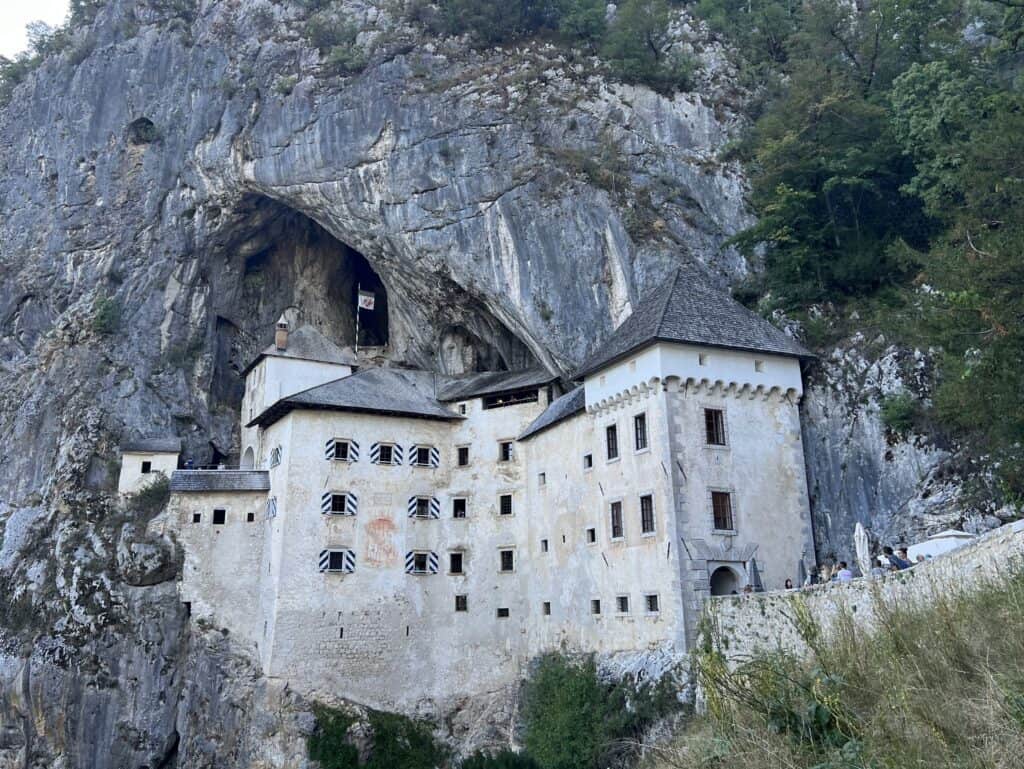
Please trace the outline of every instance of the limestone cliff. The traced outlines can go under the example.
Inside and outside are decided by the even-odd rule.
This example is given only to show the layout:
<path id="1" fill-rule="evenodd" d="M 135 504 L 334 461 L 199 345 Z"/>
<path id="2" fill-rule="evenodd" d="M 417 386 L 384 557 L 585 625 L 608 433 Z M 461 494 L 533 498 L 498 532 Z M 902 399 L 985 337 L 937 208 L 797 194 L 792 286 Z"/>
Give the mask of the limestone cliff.
<path id="1" fill-rule="evenodd" d="M 668 97 L 606 79 L 596 61 L 544 42 L 478 52 L 459 39 L 428 38 L 390 3 L 344 2 L 343 12 L 357 27 L 368 65 L 358 76 L 333 75 L 304 34 L 308 4 L 254 0 L 187 2 L 112 0 L 73 50 L 47 59 L 0 111 L 0 589 L 0 767 L 303 766 L 301 736 L 310 716 L 289 694 L 260 680 L 215 629 L 191 631 L 173 592 L 174 553 L 137 535 L 146 511 L 114 504 L 119 440 L 154 434 L 177 434 L 199 464 L 236 456 L 241 366 L 268 338 L 281 311 L 352 344 L 355 285 L 374 288 L 385 308 L 363 330 L 363 344 L 387 345 L 386 358 L 450 371 L 542 364 L 564 373 L 619 322 L 680 258 L 698 258 L 730 282 L 746 274 L 746 262 L 724 241 L 750 223 L 742 169 L 719 156 L 741 123 L 727 53 L 684 18 L 676 25 L 678 41 L 701 61 L 695 92 Z M 862 358 L 854 345 L 846 359 L 826 359 L 806 401 L 807 443 L 823 548 L 845 550 L 854 518 L 878 523 L 887 538 L 902 533 L 906 506 L 921 497 L 941 454 L 921 442 L 887 441 L 871 401 L 839 397 L 835 384 L 855 368 L 853 387 L 885 363 Z M 455 736 L 476 741 L 507 731 L 508 715 L 497 705 L 453 718 Z"/>

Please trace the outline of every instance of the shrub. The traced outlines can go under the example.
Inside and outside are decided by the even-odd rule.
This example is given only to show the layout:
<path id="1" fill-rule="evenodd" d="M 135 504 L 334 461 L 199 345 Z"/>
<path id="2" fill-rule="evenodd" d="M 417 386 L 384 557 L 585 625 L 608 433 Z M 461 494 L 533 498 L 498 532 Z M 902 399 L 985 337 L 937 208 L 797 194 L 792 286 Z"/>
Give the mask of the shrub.
<path id="1" fill-rule="evenodd" d="M 145 519 L 152 519 L 165 508 L 170 498 L 170 481 L 164 474 L 160 474 L 135 494 L 130 495 L 126 501 L 126 507 L 140 514 Z"/>
<path id="2" fill-rule="evenodd" d="M 541 769 L 539 764 L 526 753 L 518 753 L 508 750 L 504 750 L 497 753 L 489 754 L 479 752 L 465 759 L 460 766 L 460 769 Z"/>
<path id="3" fill-rule="evenodd" d="M 316 730 L 307 738 L 307 752 L 310 759 L 319 763 L 321 769 L 354 769 L 359 766 L 357 747 L 348 742 L 347 731 L 356 720 L 343 711 L 325 706 L 315 706 Z"/>
<path id="4" fill-rule="evenodd" d="M 902 392 L 884 398 L 880 407 L 880 413 L 883 424 L 892 431 L 898 434 L 906 433 L 916 424 L 920 411 L 919 403 L 910 393 Z"/>
<path id="5" fill-rule="evenodd" d="M 431 726 L 425 722 L 413 720 L 400 715 L 370 710 L 368 716 L 372 737 L 369 759 L 364 763 L 360 763 L 358 749 L 348 741 L 348 730 L 355 722 L 354 718 L 341 710 L 320 705 L 314 707 L 317 724 L 315 731 L 307 739 L 308 758 L 318 762 L 323 769 L 432 769 L 443 764 L 447 758 L 447 751 L 434 740 Z"/>
<path id="6" fill-rule="evenodd" d="M 103 297 L 98 299 L 94 305 L 91 326 L 93 331 L 98 334 L 109 335 L 117 329 L 121 318 L 121 307 L 115 299 L 110 297 Z"/>
<path id="7" fill-rule="evenodd" d="M 288 76 L 282 76 L 277 79 L 273 86 L 273 90 L 277 93 L 283 96 L 287 96 L 291 94 L 295 86 L 298 82 L 298 77 L 294 75 L 290 75 Z"/>

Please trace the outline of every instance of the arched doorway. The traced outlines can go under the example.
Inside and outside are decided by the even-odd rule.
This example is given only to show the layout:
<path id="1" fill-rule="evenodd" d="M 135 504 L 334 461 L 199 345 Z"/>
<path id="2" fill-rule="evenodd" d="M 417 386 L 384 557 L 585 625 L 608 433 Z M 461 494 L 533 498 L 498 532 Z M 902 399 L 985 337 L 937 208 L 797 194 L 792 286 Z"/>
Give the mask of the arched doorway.
<path id="1" fill-rule="evenodd" d="M 740 580 L 736 572 L 732 569 L 725 566 L 721 566 L 714 570 L 710 577 L 710 591 L 712 596 L 725 596 L 740 592 Z"/>
<path id="2" fill-rule="evenodd" d="M 255 463 L 253 447 L 248 447 L 245 451 L 241 460 L 240 467 L 242 469 L 254 469 Z"/>

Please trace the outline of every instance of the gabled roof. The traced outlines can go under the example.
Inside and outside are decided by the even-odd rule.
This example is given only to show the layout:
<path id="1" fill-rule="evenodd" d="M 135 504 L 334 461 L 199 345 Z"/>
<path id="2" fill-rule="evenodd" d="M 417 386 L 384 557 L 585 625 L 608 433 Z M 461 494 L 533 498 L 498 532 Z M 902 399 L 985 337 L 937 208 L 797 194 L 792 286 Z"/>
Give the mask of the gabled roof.
<path id="1" fill-rule="evenodd" d="M 278 357 L 322 362 L 353 366 L 358 362 L 356 356 L 349 351 L 339 347 L 325 337 L 314 327 L 308 325 L 289 332 L 286 350 L 279 350 L 275 344 L 271 344 L 252 360 L 242 372 L 242 376 L 246 375 L 262 360 L 267 357 Z"/>
<path id="2" fill-rule="evenodd" d="M 611 364 L 639 349 L 657 341 L 665 341 L 777 354 L 796 357 L 814 357 L 811 353 L 798 342 L 736 301 L 717 284 L 702 266 L 690 264 L 678 268 L 664 283 L 642 299 L 634 312 L 598 347 L 597 351 L 578 368 L 572 378 L 579 379 Z"/>
<path id="3" fill-rule="evenodd" d="M 295 394 L 279 400 L 246 425 L 266 427 L 295 409 L 317 409 L 376 413 L 434 419 L 451 420 L 462 419 L 438 401 L 436 394 L 439 376 L 428 371 L 390 368 L 369 368 L 357 373 Z"/>
<path id="4" fill-rule="evenodd" d="M 518 440 L 523 441 L 571 417 L 585 409 L 585 388 L 581 385 L 553 401 L 537 419 L 533 421 L 519 437 Z"/>
<path id="5" fill-rule="evenodd" d="M 246 491 L 267 491 L 270 487 L 269 472 L 265 470 L 177 470 L 172 473 L 170 481 L 170 492 Z"/>
<path id="6" fill-rule="evenodd" d="M 443 386 L 439 386 L 438 399 L 444 401 L 455 401 L 499 393 L 546 385 L 557 378 L 540 366 L 527 369 L 501 372 L 484 372 L 449 378 Z"/>
<path id="7" fill-rule="evenodd" d="M 180 453 L 181 449 L 181 442 L 180 438 L 174 437 L 150 437 L 122 442 L 119 449 L 124 453 Z"/>

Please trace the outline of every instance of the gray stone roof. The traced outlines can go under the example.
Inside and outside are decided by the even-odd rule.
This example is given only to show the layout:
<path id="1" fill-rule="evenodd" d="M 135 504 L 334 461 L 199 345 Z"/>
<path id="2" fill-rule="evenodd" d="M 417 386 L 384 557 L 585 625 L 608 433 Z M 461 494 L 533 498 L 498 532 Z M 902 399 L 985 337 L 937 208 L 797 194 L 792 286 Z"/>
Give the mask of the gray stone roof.
<path id="1" fill-rule="evenodd" d="M 456 401 L 493 394 L 546 385 L 557 378 L 541 366 L 528 369 L 502 372 L 483 372 L 451 378 L 438 389 L 438 399 L 444 401 Z"/>
<path id="2" fill-rule="evenodd" d="M 520 441 L 525 440 L 569 418 L 585 409 L 585 388 L 581 385 L 553 401 L 537 419 L 533 421 L 519 437 Z"/>
<path id="3" fill-rule="evenodd" d="M 174 437 L 149 437 L 135 440 L 123 441 L 120 446 L 122 453 L 130 452 L 141 453 L 180 453 L 181 449 L 181 442 L 180 438 Z"/>
<path id="4" fill-rule="evenodd" d="M 572 377 L 579 379 L 623 358 L 630 353 L 657 341 L 677 342 L 799 357 L 814 357 L 806 348 L 764 319 L 738 303 L 716 283 L 703 267 L 691 264 L 679 268 L 660 286 L 641 300 L 634 312 L 605 340 L 599 344 L 595 353 L 578 368 Z"/>
<path id="5" fill-rule="evenodd" d="M 250 422 L 247 426 L 268 426 L 294 409 L 319 409 L 378 413 L 434 419 L 453 420 L 462 418 L 438 401 L 436 394 L 438 386 L 447 382 L 446 378 L 428 371 L 391 368 L 371 368 L 281 399 Z"/>
<path id="6" fill-rule="evenodd" d="M 268 491 L 270 487 L 269 472 L 264 470 L 177 470 L 172 473 L 170 483 L 170 492 Z"/>
<path id="7" fill-rule="evenodd" d="M 308 325 L 289 332 L 286 350 L 279 350 L 273 343 L 266 348 L 250 362 L 242 372 L 243 377 L 265 357 L 277 357 L 333 363 L 353 366 L 357 364 L 357 357 L 348 350 L 339 347 L 325 337 L 314 327 Z"/>

